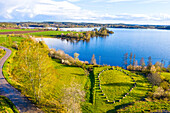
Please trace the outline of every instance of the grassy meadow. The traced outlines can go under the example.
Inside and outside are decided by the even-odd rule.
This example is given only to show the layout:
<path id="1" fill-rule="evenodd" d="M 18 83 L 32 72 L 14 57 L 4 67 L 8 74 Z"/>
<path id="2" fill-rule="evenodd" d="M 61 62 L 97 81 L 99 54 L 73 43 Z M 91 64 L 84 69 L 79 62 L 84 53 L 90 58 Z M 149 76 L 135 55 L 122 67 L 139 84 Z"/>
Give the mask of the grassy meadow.
<path id="1" fill-rule="evenodd" d="M 6 32 L 19 31 L 35 31 L 39 29 L 0 29 L 0 32 Z"/>
<path id="2" fill-rule="evenodd" d="M 37 37 L 45 36 L 46 37 L 54 37 L 58 35 L 61 35 L 63 33 L 65 35 L 68 33 L 70 33 L 70 31 L 45 31 L 41 32 L 30 33 L 28 34 L 33 35 Z M 77 32 L 72 32 L 75 33 L 79 33 Z"/>
<path id="3" fill-rule="evenodd" d="M 134 82 L 133 81 L 130 77 L 131 76 L 128 76 L 122 72 L 121 71 L 113 70 L 107 70 L 109 71 L 104 71 L 100 76 L 101 83 L 101 87 L 110 101 L 118 100 L 122 98 L 124 94 L 125 95 L 128 91 L 129 93 L 130 88 L 133 87 Z"/>
<path id="4" fill-rule="evenodd" d="M 123 107 L 125 107 L 131 104 L 133 104 L 137 101 L 139 101 L 146 97 L 149 90 L 150 92 L 151 88 L 151 84 L 148 81 L 144 76 L 135 74 L 128 71 L 124 70 L 125 71 L 130 75 L 128 76 L 132 76 L 136 82 L 136 87 L 130 92 L 126 92 L 130 94 L 125 97 L 126 98 L 121 99 L 121 101 L 117 101 L 114 103 L 105 101 L 107 100 L 101 91 L 100 92 L 98 87 L 95 87 L 95 102 L 93 108 L 94 110 L 95 108 L 95 112 L 106 112 L 110 113 L 115 112 L 119 109 Z M 108 79 L 113 76 L 118 77 L 115 81 L 115 82 L 118 82 L 122 80 L 126 80 L 127 78 L 127 81 L 123 81 L 129 86 L 125 86 L 124 84 L 120 85 L 119 83 L 120 87 L 125 87 L 119 90 L 119 92 L 121 92 L 125 93 L 125 91 L 129 91 L 128 90 L 132 85 L 133 82 L 127 77 L 126 76 L 128 75 L 121 74 L 123 73 L 118 71 L 114 71 L 112 72 L 111 72 L 113 75 L 110 74 L 108 78 L 107 76 Z M 109 96 L 107 97 L 109 100 L 109 97 L 112 98 L 115 96 L 113 95 L 117 92 L 114 92 L 114 88 L 112 88 L 117 86 L 108 85 L 105 92 L 104 93 L 104 88 L 103 90 L 104 94 Z M 94 69 L 94 74 L 95 78 L 97 77 L 99 73 L 103 70 L 105 70 L 109 67 L 99 67 Z M 106 70 L 108 71 L 104 72 L 100 75 L 102 76 L 106 76 L 109 74 L 106 72 L 112 71 L 110 70 Z M 104 81 L 114 82 L 114 80 L 107 80 L 105 77 Z M 119 93 L 118 97 L 116 98 L 120 98 L 122 93 Z M 88 112 L 89 109 L 84 109 L 84 112 Z M 103 83 L 102 80 L 101 78 L 101 83 Z M 116 80 L 120 79 L 121 80 L 117 81 Z M 110 89 L 108 88 L 112 89 L 113 90 L 108 90 Z M 121 76 L 123 76 L 123 77 L 119 77 Z M 102 89 L 102 84 L 101 87 Z M 104 75 L 105 74 L 107 75 Z M 120 73 L 120 76 L 119 75 Z"/>

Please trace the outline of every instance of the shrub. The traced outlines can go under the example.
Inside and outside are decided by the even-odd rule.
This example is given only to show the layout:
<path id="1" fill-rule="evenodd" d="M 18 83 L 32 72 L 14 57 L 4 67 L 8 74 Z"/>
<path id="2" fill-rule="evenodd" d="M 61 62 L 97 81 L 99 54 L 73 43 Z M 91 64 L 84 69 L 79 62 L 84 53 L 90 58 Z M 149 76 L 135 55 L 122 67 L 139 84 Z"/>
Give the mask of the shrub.
<path id="1" fill-rule="evenodd" d="M 153 84 L 151 85 L 159 85 L 161 82 L 162 81 L 160 75 L 157 73 L 152 73 L 148 74 L 148 78 L 147 76 L 148 80 Z"/>
<path id="2" fill-rule="evenodd" d="M 164 90 L 168 90 L 170 87 L 169 83 L 165 81 L 164 81 L 160 84 L 160 88 L 161 86 Z"/>

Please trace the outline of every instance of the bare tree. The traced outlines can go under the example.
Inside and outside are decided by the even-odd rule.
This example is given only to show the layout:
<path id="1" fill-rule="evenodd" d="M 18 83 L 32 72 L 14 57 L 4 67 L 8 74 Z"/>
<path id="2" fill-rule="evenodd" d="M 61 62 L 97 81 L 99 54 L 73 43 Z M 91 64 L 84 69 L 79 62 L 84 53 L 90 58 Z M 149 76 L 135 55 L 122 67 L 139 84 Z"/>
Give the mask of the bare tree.
<path id="1" fill-rule="evenodd" d="M 135 61 L 136 55 L 134 53 L 133 62 L 133 66 L 135 66 L 135 63 L 136 59 Z"/>
<path id="2" fill-rule="evenodd" d="M 148 62 L 147 67 L 150 71 L 152 64 L 152 60 L 151 56 L 149 56 L 148 60 L 147 64 Z"/>
<path id="3" fill-rule="evenodd" d="M 90 64 L 96 65 L 97 64 L 96 61 L 94 53 L 91 59 L 91 63 Z"/>
<path id="4" fill-rule="evenodd" d="M 144 68 L 145 64 L 143 56 L 140 61 L 140 66 L 141 64 L 142 68 Z"/>
<path id="5" fill-rule="evenodd" d="M 130 60 L 130 66 L 132 63 L 132 53 L 130 53 L 130 58 L 129 56 Z"/>
<path id="6" fill-rule="evenodd" d="M 73 83 L 72 83 L 70 87 L 66 86 L 65 87 L 63 90 L 63 94 L 64 92 L 62 99 L 61 97 L 61 102 L 65 107 L 66 105 L 67 112 L 72 113 L 81 113 L 81 101 L 84 101 L 85 93 L 82 89 L 81 91 L 81 86 L 79 84 Z"/>
<path id="7" fill-rule="evenodd" d="M 124 67 L 127 68 L 128 62 L 128 53 L 124 54 Z"/>

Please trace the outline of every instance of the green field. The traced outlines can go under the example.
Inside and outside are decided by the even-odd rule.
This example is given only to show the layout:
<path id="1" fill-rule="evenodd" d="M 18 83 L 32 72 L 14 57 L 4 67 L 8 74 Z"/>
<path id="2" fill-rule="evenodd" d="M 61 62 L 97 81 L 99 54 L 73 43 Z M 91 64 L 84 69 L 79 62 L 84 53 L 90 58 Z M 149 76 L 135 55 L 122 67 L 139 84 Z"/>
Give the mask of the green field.
<path id="1" fill-rule="evenodd" d="M 5 97 L 0 95 L 0 113 L 19 113 L 19 111 L 17 109 L 9 99 Z"/>
<path id="2" fill-rule="evenodd" d="M 53 37 L 57 35 L 61 35 L 63 33 L 65 35 L 68 33 L 70 33 L 70 31 L 46 31 L 42 32 L 28 33 L 31 35 L 38 36 L 42 36 Z M 72 33 L 76 33 L 78 32 L 74 32 Z"/>
<path id="3" fill-rule="evenodd" d="M 0 28 L 0 32 L 6 32 L 19 31 L 34 31 L 35 30 L 35 31 L 39 29 L 1 29 Z"/>
<path id="4" fill-rule="evenodd" d="M 0 35 L 0 45 L 3 43 L 8 43 L 8 37 L 5 35 Z M 11 37 L 12 42 L 13 41 L 16 41 L 17 43 L 22 42 L 20 41 L 25 38 L 20 37 Z"/>
<path id="5" fill-rule="evenodd" d="M 103 96 L 103 93 L 98 89 L 100 88 L 96 86 L 95 89 L 96 92 L 94 98 L 95 96 L 95 101 L 94 106 L 95 112 L 106 112 L 110 113 L 115 112 L 119 109 L 128 105 L 135 103 L 135 102 L 140 100 L 146 97 L 147 93 L 151 90 L 151 85 L 147 80 L 146 78 L 141 75 L 137 75 L 128 71 L 124 70 L 122 70 L 129 74 L 129 76 L 133 77 L 136 82 L 136 87 L 130 92 L 126 92 L 130 94 L 128 95 L 119 102 L 118 101 L 114 102 L 116 103 L 110 102 L 105 101 L 107 100 L 105 96 Z M 124 84 L 119 84 L 120 87 L 124 87 L 124 88 L 119 90 L 119 92 L 124 92 L 131 87 L 131 85 L 133 82 L 127 77 L 125 76 L 128 76 L 121 73 L 123 72 L 114 71 L 110 73 L 114 74 L 112 76 L 110 75 L 106 78 L 110 79 L 110 77 L 114 76 L 116 76 L 112 78 L 118 77 L 117 80 L 119 79 L 125 80 L 127 79 L 129 81 L 123 81 L 125 82 L 125 86 Z M 94 71 L 95 80 L 97 80 L 97 77 L 99 73 L 103 70 L 107 70 L 105 69 L 108 67 L 101 67 L 99 68 L 95 68 Z M 110 97 L 112 95 L 114 97 L 114 89 L 111 87 L 117 87 L 115 86 L 109 85 L 111 86 L 106 86 L 111 88 L 109 89 L 113 89 L 104 93 L 107 95 Z M 108 74 L 107 71 L 104 73 L 100 75 L 104 76 L 108 76 L 103 74 Z M 86 109 L 84 109 L 84 112 L 90 112 Z M 122 79 L 119 75 L 120 73 L 122 77 L 123 75 L 123 78 Z M 111 81 L 109 80 L 103 79 L 106 81 Z M 118 98 L 122 96 L 121 93 L 119 97 Z M 101 78 L 101 82 L 102 84 L 102 80 Z M 114 81 L 113 79 L 112 82 Z M 110 71 L 109 69 L 108 71 Z M 103 91 L 104 92 L 104 88 Z M 127 85 L 129 86 L 126 86 Z"/>
<path id="6" fill-rule="evenodd" d="M 53 63 L 55 67 L 56 71 L 57 69 L 57 74 L 60 76 L 57 76 L 59 80 L 56 84 L 57 84 L 59 93 L 60 94 L 62 93 L 61 90 L 63 88 L 65 87 L 63 86 L 68 87 L 75 83 L 80 85 L 81 86 L 81 90 L 84 90 L 84 87 L 87 81 L 87 76 L 85 76 L 85 73 L 83 69 L 78 67 L 70 66 L 65 65 L 60 63 L 60 61 L 56 59 L 53 59 Z"/>
<path id="7" fill-rule="evenodd" d="M 133 87 L 134 82 L 133 81 L 130 77 L 131 76 L 128 76 L 122 72 L 121 71 L 113 70 L 107 70 L 109 71 L 104 71 L 100 76 L 101 83 L 101 87 L 106 95 L 110 101 L 112 101 L 120 99 L 128 92 L 129 92 L 130 88 Z"/>

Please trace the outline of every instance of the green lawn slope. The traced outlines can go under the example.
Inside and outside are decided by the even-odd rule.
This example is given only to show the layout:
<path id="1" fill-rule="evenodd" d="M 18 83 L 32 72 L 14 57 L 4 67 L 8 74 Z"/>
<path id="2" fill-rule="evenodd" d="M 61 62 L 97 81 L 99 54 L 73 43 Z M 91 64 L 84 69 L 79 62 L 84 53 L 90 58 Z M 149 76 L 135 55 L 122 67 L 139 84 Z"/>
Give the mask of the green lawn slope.
<path id="1" fill-rule="evenodd" d="M 151 85 L 144 76 L 135 74 L 130 72 L 126 70 L 120 69 L 122 70 L 121 72 L 119 68 L 118 70 L 108 70 L 106 69 L 109 67 L 99 67 L 94 69 L 95 85 L 96 83 L 94 96 L 95 101 L 93 105 L 94 105 L 95 112 L 106 112 L 110 113 L 115 112 L 119 109 L 127 106 L 131 104 L 133 104 L 137 101 L 141 100 L 146 97 L 147 93 L 151 90 Z M 106 77 L 100 79 L 101 84 L 104 83 L 107 81 L 110 83 L 114 82 L 115 83 L 122 82 L 125 84 L 119 84 L 119 85 L 121 88 L 120 89 L 116 86 L 110 85 L 109 84 L 106 88 L 104 86 L 103 89 L 102 88 L 102 84 L 101 87 L 101 89 L 98 87 L 98 77 L 99 73 L 103 70 L 107 70 L 100 74 L 104 77 Z M 134 79 L 136 83 L 136 87 L 133 88 L 133 90 L 129 91 L 129 88 L 131 88 L 133 83 L 131 79 L 129 78 L 133 78 Z M 119 99 L 115 103 L 111 102 L 112 101 L 108 99 L 110 98 L 113 99 L 117 98 Z M 128 95 L 127 96 L 123 98 L 122 95 L 123 96 L 124 93 L 128 93 Z M 117 95 L 114 91 L 118 91 L 118 93 Z M 121 98 L 122 97 L 122 98 L 121 101 L 119 98 Z M 83 112 L 88 112 L 87 110 Z M 123 70 L 125 72 L 122 73 Z M 123 73 L 125 73 L 127 73 L 126 75 Z M 108 96 L 106 99 L 106 95 Z M 110 101 L 108 102 L 106 101 L 108 100 Z M 100 91 L 103 90 L 103 91 L 104 92 Z M 102 94 L 105 93 L 105 94 L 105 95 Z M 104 91 L 104 89 L 105 89 L 105 92 Z M 114 79 L 116 80 L 113 80 Z M 107 88 L 108 87 L 110 88 Z"/>

